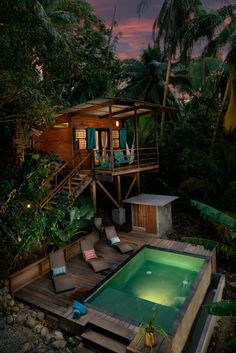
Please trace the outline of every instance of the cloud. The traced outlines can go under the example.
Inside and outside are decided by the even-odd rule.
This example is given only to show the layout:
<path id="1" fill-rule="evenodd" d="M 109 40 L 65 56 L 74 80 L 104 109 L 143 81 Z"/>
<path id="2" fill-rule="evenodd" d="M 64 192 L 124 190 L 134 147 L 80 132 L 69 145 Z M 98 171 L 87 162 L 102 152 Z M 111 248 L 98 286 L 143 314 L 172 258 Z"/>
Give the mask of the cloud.
<path id="1" fill-rule="evenodd" d="M 140 56 L 142 49 L 147 47 L 152 41 L 152 26 L 153 20 L 149 19 L 142 19 L 142 20 L 134 18 L 130 18 L 129 20 L 123 21 L 119 23 L 117 30 L 121 33 L 121 37 L 118 43 L 118 48 L 117 46 L 118 53 L 118 57 L 123 59 L 129 57 L 136 58 Z"/>

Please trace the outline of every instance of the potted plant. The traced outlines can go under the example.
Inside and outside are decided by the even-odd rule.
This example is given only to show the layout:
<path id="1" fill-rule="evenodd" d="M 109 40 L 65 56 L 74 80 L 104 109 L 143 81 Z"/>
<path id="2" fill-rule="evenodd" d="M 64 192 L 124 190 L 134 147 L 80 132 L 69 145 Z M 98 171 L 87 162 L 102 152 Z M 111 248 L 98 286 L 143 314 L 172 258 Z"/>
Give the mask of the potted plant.
<path id="1" fill-rule="evenodd" d="M 151 350 L 148 351 L 151 353 L 153 350 L 153 346 L 154 348 L 157 344 L 157 339 L 158 335 L 162 336 L 164 339 L 169 340 L 168 334 L 166 332 L 162 327 L 156 324 L 157 312 L 157 310 L 155 310 L 152 315 L 150 319 L 147 323 L 143 324 L 141 324 L 136 333 L 135 340 L 137 347 L 139 344 L 141 340 L 142 344 L 142 350 L 144 353 L 145 347 L 147 347 Z"/>

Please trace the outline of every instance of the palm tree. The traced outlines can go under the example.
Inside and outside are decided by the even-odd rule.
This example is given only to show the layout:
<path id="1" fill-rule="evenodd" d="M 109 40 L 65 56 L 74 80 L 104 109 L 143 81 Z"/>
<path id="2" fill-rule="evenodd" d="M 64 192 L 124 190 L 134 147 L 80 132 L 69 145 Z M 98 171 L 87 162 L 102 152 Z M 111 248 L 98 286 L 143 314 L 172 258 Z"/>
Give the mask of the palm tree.
<path id="1" fill-rule="evenodd" d="M 212 157 L 213 152 L 217 136 L 221 127 L 223 118 L 224 116 L 224 126 L 226 131 L 229 132 L 234 130 L 236 126 L 235 103 L 236 99 L 235 86 L 235 70 L 236 48 L 236 14 L 235 16 L 236 5 L 229 4 L 215 11 L 206 12 L 202 11 L 197 18 L 193 18 L 185 23 L 182 29 L 183 33 L 181 45 L 181 56 L 186 59 L 191 55 L 194 44 L 201 39 L 205 39 L 206 44 L 202 52 L 203 56 L 214 56 L 218 54 L 223 50 L 225 58 L 222 65 L 221 74 L 223 75 L 227 74 L 229 77 L 227 82 L 220 109 L 218 113 L 210 149 L 210 156 Z M 220 85 L 218 84 L 214 93 L 214 97 Z"/>
<path id="2" fill-rule="evenodd" d="M 163 99 L 162 104 L 166 106 L 166 101 L 168 92 L 171 70 L 172 60 L 180 46 L 182 32 L 181 31 L 183 24 L 192 17 L 197 15 L 202 9 L 202 5 L 201 1 L 197 0 L 184 0 L 178 1 L 178 5 L 176 7 L 176 2 L 173 0 L 165 0 L 163 4 L 160 12 L 153 24 L 153 37 L 156 44 L 161 47 L 163 42 L 164 53 L 167 59 L 167 68 L 164 89 Z M 139 15 L 143 10 L 150 2 L 150 0 L 142 0 L 139 4 L 138 9 Z M 165 114 L 163 111 L 161 122 L 161 128 L 160 137 L 163 138 L 164 136 L 165 118 Z M 157 37 L 156 35 L 157 29 L 158 30 Z"/>
<path id="3" fill-rule="evenodd" d="M 121 66 L 121 70 L 120 79 L 122 83 L 121 88 L 118 93 L 118 94 L 128 98 L 132 98 L 150 102 L 162 105 L 161 104 L 163 100 L 163 95 L 167 66 L 165 62 L 163 62 L 163 56 L 157 48 L 148 47 L 148 49 L 144 50 L 142 55 L 141 60 L 130 59 L 124 60 Z M 180 109 L 180 103 L 171 90 L 169 90 L 166 99 L 168 105 L 174 106 Z M 174 82 L 178 81 L 178 75 L 173 75 L 171 78 Z"/>

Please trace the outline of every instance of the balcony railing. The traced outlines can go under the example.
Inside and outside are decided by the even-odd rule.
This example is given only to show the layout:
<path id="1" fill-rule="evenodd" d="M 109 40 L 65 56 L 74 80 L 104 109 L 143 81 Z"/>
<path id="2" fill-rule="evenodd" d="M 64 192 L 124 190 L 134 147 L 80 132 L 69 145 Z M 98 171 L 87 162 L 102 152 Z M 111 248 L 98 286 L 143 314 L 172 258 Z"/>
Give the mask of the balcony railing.
<path id="1" fill-rule="evenodd" d="M 153 147 L 147 148 L 138 148 L 130 150 L 122 149 L 118 149 L 108 150 L 104 149 L 99 151 L 95 151 L 93 157 L 93 169 L 114 171 L 117 169 L 130 167 L 130 168 L 134 167 L 135 168 L 147 166 L 155 166 L 159 165 L 159 157 L 157 149 Z"/>

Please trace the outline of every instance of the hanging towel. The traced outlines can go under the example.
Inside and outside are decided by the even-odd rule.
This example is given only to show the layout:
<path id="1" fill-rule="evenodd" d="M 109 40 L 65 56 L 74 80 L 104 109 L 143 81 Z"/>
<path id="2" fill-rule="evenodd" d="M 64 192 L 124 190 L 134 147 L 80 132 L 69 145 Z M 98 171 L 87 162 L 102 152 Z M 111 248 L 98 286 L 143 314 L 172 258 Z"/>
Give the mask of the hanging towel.
<path id="1" fill-rule="evenodd" d="M 94 128 L 88 128 L 86 129 L 87 143 L 88 149 L 95 149 L 96 147 L 96 129 Z"/>
<path id="2" fill-rule="evenodd" d="M 126 148 L 126 131 L 125 129 L 121 129 L 120 132 L 120 148 Z"/>

